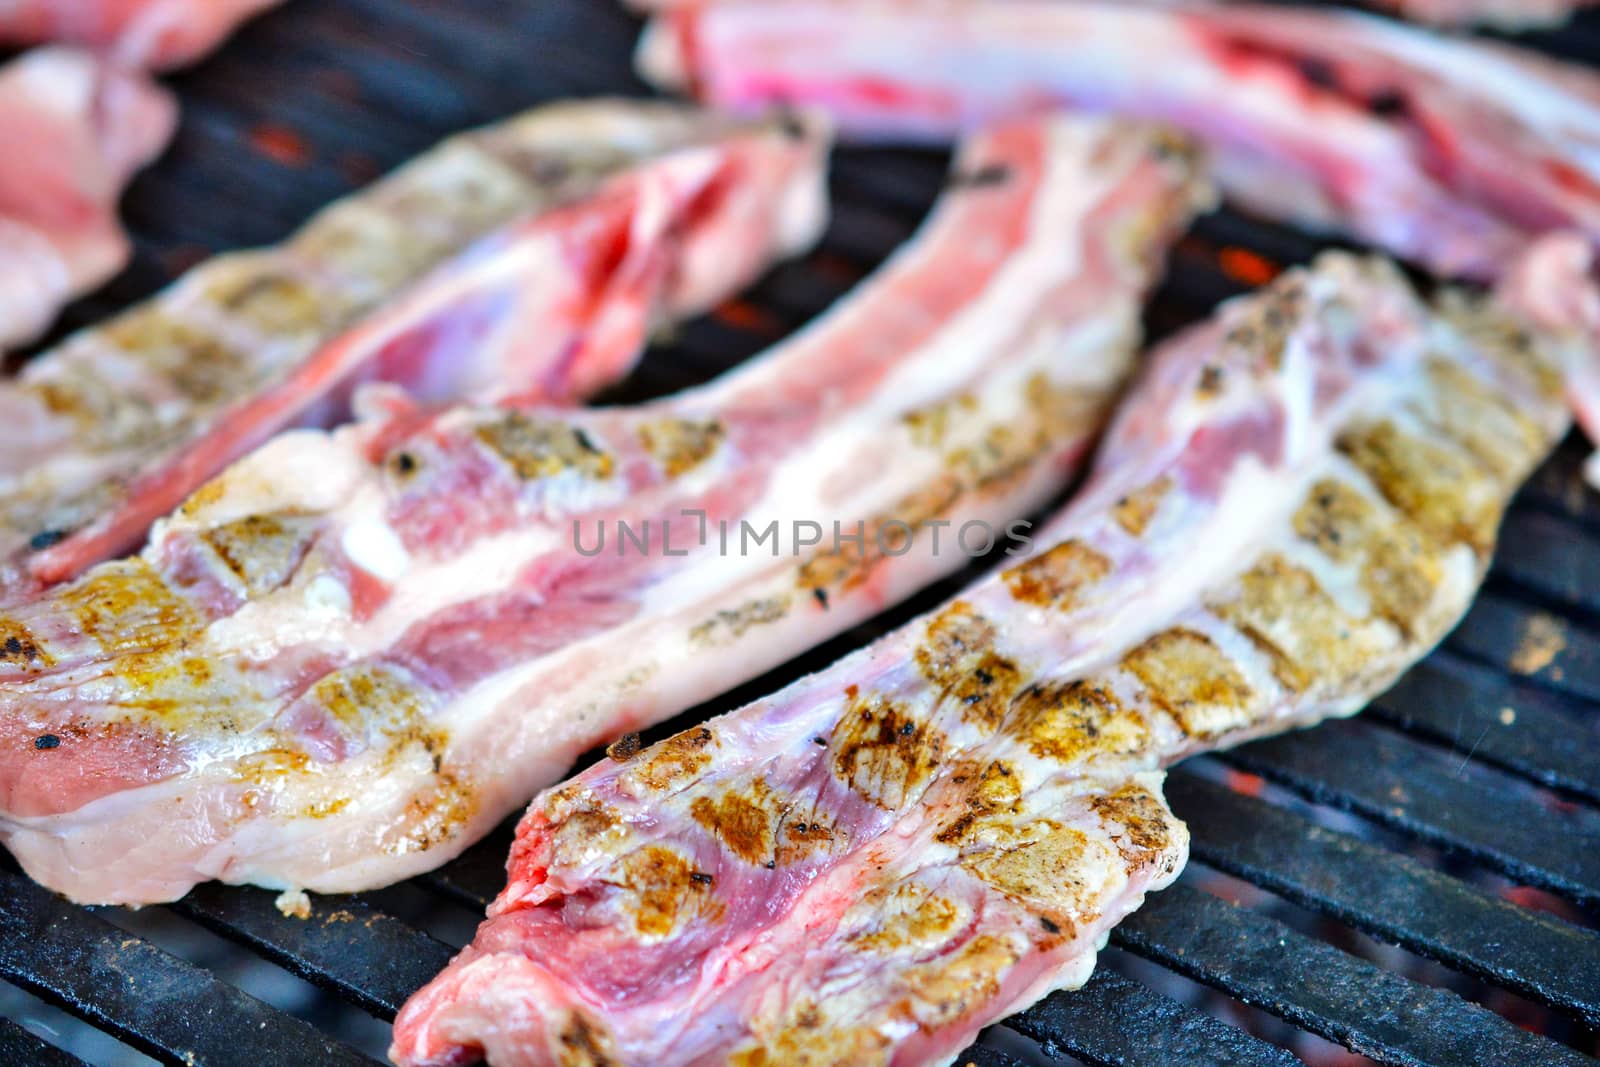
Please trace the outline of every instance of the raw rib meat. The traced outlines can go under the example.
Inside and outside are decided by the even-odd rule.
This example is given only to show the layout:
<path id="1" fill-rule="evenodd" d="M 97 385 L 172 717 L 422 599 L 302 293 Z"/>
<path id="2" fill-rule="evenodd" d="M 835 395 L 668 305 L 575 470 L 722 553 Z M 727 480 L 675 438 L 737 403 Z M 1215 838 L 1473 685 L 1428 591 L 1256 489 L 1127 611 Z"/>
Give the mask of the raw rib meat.
<path id="1" fill-rule="evenodd" d="M 1224 193 L 1249 209 L 1302 224 L 1345 232 L 1442 273 L 1492 279 L 1537 234 L 1570 227 L 1600 244 L 1600 74 L 1492 43 L 1454 39 L 1358 13 L 1249 5 L 1174 4 L 1173 9 L 1080 0 L 767 0 L 671 11 L 658 18 L 641 46 L 640 63 L 660 81 L 687 85 L 721 107 L 745 108 L 777 101 L 825 106 L 848 134 L 877 138 L 948 138 L 972 124 L 1062 103 L 1169 121 L 1207 140 Z M 1600 365 L 1572 368 L 1573 402 L 1592 440 L 1600 441 L 1600 391 L 1582 392 L 1584 383 L 1600 381 Z"/>
<path id="2" fill-rule="evenodd" d="M 1557 25 L 1569 19 L 1576 10 L 1590 6 L 1595 0 L 1377 0 L 1378 6 L 1392 9 L 1410 19 L 1445 26 L 1488 25 L 1501 29 L 1510 30 Z"/>
<path id="3" fill-rule="evenodd" d="M 737 110 L 780 102 L 824 105 L 855 137 L 947 139 L 963 128 L 1059 102 L 1170 121 L 1206 139 L 1216 153 L 1225 193 L 1244 204 L 1301 222 L 1341 229 L 1443 273 L 1492 277 L 1531 234 L 1570 226 L 1600 239 L 1600 75 L 1490 43 L 1450 39 L 1356 12 L 1189 4 L 1171 10 L 1090 0 L 863 0 L 768 0 L 671 11 L 654 23 L 641 47 L 640 64 L 662 83 L 690 85 L 705 100 Z"/>
<path id="4" fill-rule="evenodd" d="M 139 74 L 119 71 L 90 55 L 67 48 L 47 48 L 28 53 L 0 69 L 0 145 L 6 152 L 0 171 L 0 350 L 32 339 L 49 325 L 58 309 L 71 298 L 105 281 L 125 264 L 130 248 L 116 216 L 116 204 L 131 175 L 163 150 L 175 129 L 176 111 L 170 96 Z"/>
<path id="5" fill-rule="evenodd" d="M 83 45 L 105 52 L 121 64 L 132 67 L 167 68 L 186 64 L 209 52 L 241 22 L 282 0 L 0 0 L 0 44 L 13 45 L 61 41 Z"/>
<path id="6" fill-rule="evenodd" d="M 333 892 L 383 885 L 446 861 L 599 742 L 660 719 L 752 676 L 964 563 L 954 540 L 967 520 L 1003 525 L 1061 488 L 1097 431 L 1137 347 L 1140 306 L 1166 248 L 1207 194 L 1196 163 L 1168 134 L 1099 120 L 1036 120 L 983 135 L 960 157 L 953 187 L 918 237 L 858 292 L 789 342 L 711 385 L 638 408 L 587 410 L 509 407 L 414 411 L 402 403 L 336 433 L 289 433 L 230 469 L 155 529 L 147 550 L 0 617 L 0 836 L 34 878 L 79 900 L 134 903 L 172 899 L 206 878 Z M 889 529 L 896 522 L 950 522 L 942 550 Z M 816 544 L 833 522 L 862 525 L 866 541 Z M 740 547 L 744 522 L 767 541 Z M 619 522 L 652 547 L 626 547 Z"/>
<path id="7" fill-rule="evenodd" d="M 939 610 L 783 691 L 628 758 L 605 761 L 538 798 L 520 825 L 505 888 L 473 943 L 399 1014 L 391 1056 L 404 1065 L 462 1064 L 485 1054 L 493 1064 L 915 1064 L 948 1062 L 984 1026 L 1058 987 L 1084 982 L 1109 929 L 1184 863 L 1188 835 L 1160 799 L 1161 767 L 1193 752 L 1355 711 L 1437 641 L 1466 607 L 1481 578 L 1507 498 L 1569 424 L 1560 399 L 1561 348 L 1588 334 L 1538 334 L 1510 306 L 1453 292 L 1426 306 L 1388 263 L 1331 253 L 1166 345 L 1122 409 L 1088 488 L 1035 538 L 1044 550 L 987 578 Z M 1553 260 L 1535 275 L 1572 265 L 1568 248 L 1535 249 Z M 1582 270 L 1555 279 L 1582 289 Z"/>
<path id="8" fill-rule="evenodd" d="M 687 315 L 736 290 L 777 257 L 809 244 L 822 227 L 824 137 L 819 127 L 787 121 L 734 123 L 663 104 L 602 102 L 556 106 L 446 144 L 368 191 L 329 208 L 279 249 L 218 257 L 140 308 L 70 339 L 0 389 L 0 598 L 19 599 L 138 544 L 152 522 L 235 458 L 289 424 L 333 422 L 354 383 L 372 377 L 405 385 L 424 401 L 521 395 L 561 401 L 590 392 L 626 374 L 658 314 Z"/>

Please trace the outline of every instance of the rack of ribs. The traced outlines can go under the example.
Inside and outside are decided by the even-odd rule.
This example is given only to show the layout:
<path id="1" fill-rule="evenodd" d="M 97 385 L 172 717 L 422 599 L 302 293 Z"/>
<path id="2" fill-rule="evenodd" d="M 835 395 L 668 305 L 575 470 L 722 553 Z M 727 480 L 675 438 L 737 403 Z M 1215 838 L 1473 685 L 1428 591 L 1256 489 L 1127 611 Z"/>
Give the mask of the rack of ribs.
<path id="1" fill-rule="evenodd" d="M 383 885 L 441 864 L 560 775 L 588 748 L 671 715 L 768 668 L 967 562 L 954 543 L 968 521 L 999 527 L 1041 505 L 1076 473 L 1138 351 L 1140 309 L 1168 247 L 1211 194 L 1189 147 L 1161 130 L 1094 119 L 1040 118 L 980 134 L 959 156 L 950 188 L 916 238 L 852 295 L 795 337 L 710 385 L 639 407 L 581 410 L 515 404 L 425 410 L 386 393 L 362 421 L 334 432 L 290 432 L 229 469 L 156 527 L 146 551 L 0 614 L 0 835 L 33 878 L 80 901 L 137 903 L 173 899 L 204 879 L 333 892 Z M 760 538 L 743 552 L 717 544 L 750 528 Z M 845 533 L 819 544 L 802 520 Z"/>
<path id="2" fill-rule="evenodd" d="M 738 110 L 774 101 L 820 106 L 834 114 L 845 135 L 875 139 L 945 139 L 972 125 L 1061 104 L 1170 122 L 1206 142 L 1225 196 L 1251 211 L 1309 228 L 1344 233 L 1444 275 L 1493 280 L 1537 235 L 1569 228 L 1600 244 L 1600 74 L 1493 42 L 1451 38 L 1360 13 L 1244 4 L 1133 5 L 1084 0 L 1036 3 L 1029 0 L 766 0 L 670 9 L 657 17 L 640 46 L 640 65 L 660 82 L 683 86 L 719 106 Z M 1584 351 L 1569 376 L 1572 405 L 1592 440 L 1600 441 L 1600 354 Z M 1599 456 L 1590 466 L 1590 480 L 1600 486 Z"/>
<path id="3" fill-rule="evenodd" d="M 361 193 L 328 207 L 281 247 L 214 258 L 147 303 L 69 339 L 0 386 L 0 602 L 19 600 L 139 544 L 149 527 L 224 466 L 287 426 L 338 422 L 357 383 L 379 379 L 404 386 L 423 402 L 519 396 L 566 402 L 625 376 L 661 318 L 691 315 L 733 292 L 780 257 L 810 245 L 824 223 L 825 128 L 798 120 L 730 121 L 670 104 L 600 101 L 555 105 L 450 141 Z"/>
<path id="4" fill-rule="evenodd" d="M 391 1055 L 402 1065 L 462 1064 L 484 1054 L 500 1067 L 564 1063 L 913 1064 L 949 1062 L 983 1026 L 1088 976 L 1109 929 L 1183 866 L 1188 836 L 1161 799 L 1162 768 L 1187 754 L 1357 711 L 1454 625 L 1480 583 L 1507 498 L 1569 425 L 1559 380 L 1565 346 L 1592 344 L 1592 321 L 1541 328 L 1521 310 L 1532 277 L 1584 288 L 1583 260 L 1554 237 L 1491 298 L 1448 291 L 1426 304 L 1388 262 L 1329 252 L 1163 346 L 1118 414 L 1087 487 L 1035 537 L 1041 551 L 1003 568 L 935 611 L 791 687 L 634 754 L 604 761 L 538 798 L 520 823 L 504 889 L 472 944 L 400 1013 Z"/>

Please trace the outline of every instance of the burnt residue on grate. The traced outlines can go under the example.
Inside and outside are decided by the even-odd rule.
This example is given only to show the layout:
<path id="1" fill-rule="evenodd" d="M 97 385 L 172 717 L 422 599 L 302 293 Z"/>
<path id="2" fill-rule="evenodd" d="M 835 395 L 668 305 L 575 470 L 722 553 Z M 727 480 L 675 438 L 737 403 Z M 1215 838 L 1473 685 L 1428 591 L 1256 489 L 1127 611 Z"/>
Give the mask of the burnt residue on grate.
<path id="1" fill-rule="evenodd" d="M 1358 719 L 1263 742 L 1174 771 L 1169 796 L 1193 831 L 1195 868 L 1118 929 L 1109 961 L 1081 991 L 1058 993 L 986 1033 L 967 1059 L 984 1067 L 1060 1061 L 1123 1065 L 1353 1063 L 1536 1065 L 1587 1062 L 1600 1011 L 1600 499 L 1578 481 L 1582 450 L 1571 442 L 1534 478 L 1507 519 L 1507 537 L 1484 594 L 1446 645 Z M 638 23 L 611 0 L 295 0 L 248 27 L 216 57 L 175 79 L 186 117 L 175 151 L 135 183 L 126 208 L 137 237 L 136 264 L 107 289 L 70 309 L 63 332 L 145 296 L 208 252 L 276 240 L 316 209 L 455 130 L 559 97 L 644 91 L 628 68 Z M 32 885 L 6 860 L 0 870 L 0 977 L 164 1063 L 371 1063 L 326 1026 L 331 1012 L 390 1019 L 408 994 L 442 967 L 466 933 L 446 934 L 431 913 L 479 911 L 502 885 L 509 825 L 446 867 L 390 892 L 315 900 L 309 920 L 283 918 L 267 891 L 206 885 L 161 914 L 224 936 L 241 958 L 284 969 L 324 991 L 318 1011 L 282 1012 L 104 910 L 76 908 Z M 775 270 L 746 296 L 679 330 L 609 399 L 636 400 L 709 379 L 814 317 L 909 235 L 948 177 L 940 152 L 844 150 L 834 171 L 835 220 L 816 253 Z M 1152 336 L 1165 334 L 1318 250 L 1305 235 L 1225 212 L 1205 220 L 1173 251 L 1170 276 L 1146 317 Z M 868 641 L 958 589 L 972 571 L 645 736 L 646 741 L 762 694 Z M 78 1063 L 53 1046 L 73 1043 L 59 1027 L 40 1040 L 26 1011 L 0 1025 L 0 1063 Z M 1600 18 L 1534 40 L 1566 56 L 1600 62 Z"/>

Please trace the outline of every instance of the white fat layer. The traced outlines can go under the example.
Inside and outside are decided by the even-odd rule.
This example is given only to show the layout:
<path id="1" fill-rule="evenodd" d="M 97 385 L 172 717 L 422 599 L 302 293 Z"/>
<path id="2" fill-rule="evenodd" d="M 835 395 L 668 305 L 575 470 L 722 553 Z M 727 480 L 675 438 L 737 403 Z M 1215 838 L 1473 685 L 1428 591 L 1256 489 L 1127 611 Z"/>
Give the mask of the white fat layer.
<path id="1" fill-rule="evenodd" d="M 1468 97 L 1489 101 L 1512 114 L 1522 123 L 1565 148 L 1592 173 L 1600 166 L 1600 111 L 1579 95 L 1536 76 L 1533 72 L 1494 49 L 1464 45 L 1459 41 L 1374 18 L 1349 16 L 1349 20 L 1362 26 L 1362 36 L 1382 51 L 1429 74 Z"/>
<path id="2" fill-rule="evenodd" d="M 394 529 L 380 518 L 370 515 L 364 515 L 346 526 L 341 541 L 345 553 L 353 563 L 385 582 L 394 582 L 404 575 L 411 563 L 409 554 Z"/>
<path id="3" fill-rule="evenodd" d="M 1295 499 L 1304 475 L 1282 467 L 1268 467 L 1253 455 L 1240 459 L 1222 494 L 1207 518 L 1187 532 L 1182 552 L 1142 584 L 1142 595 L 1129 598 L 1100 623 L 1088 648 L 1060 665 L 1059 674 L 1086 673 L 1155 633 L 1207 593 L 1222 574 L 1230 578 L 1237 573 L 1241 563 L 1258 551 L 1264 538 L 1280 529 L 1286 503 Z M 1193 565 L 1196 560 L 1206 560 L 1206 565 Z M 1039 609 L 1042 622 L 1047 613 Z"/>
<path id="4" fill-rule="evenodd" d="M 205 530 L 252 516 L 291 513 L 316 514 L 338 510 L 355 494 L 369 475 L 369 467 L 356 448 L 340 436 L 313 430 L 297 430 L 283 433 L 229 467 L 210 484 L 221 484 L 222 492 L 197 492 L 184 507 L 159 523 L 151 541 L 158 541 L 167 533 L 186 529 Z"/>
<path id="5" fill-rule="evenodd" d="M 1371 600 L 1361 583 L 1362 559 L 1355 558 L 1342 563 L 1334 560 L 1311 543 L 1289 533 L 1273 546 L 1290 564 L 1298 566 L 1311 573 L 1318 584 L 1343 612 L 1355 618 L 1365 618 L 1371 613 Z"/>
<path id="6" fill-rule="evenodd" d="M 1094 185 L 1047 178 L 1030 226 L 1033 242 L 993 277 L 986 290 L 920 351 L 905 358 L 865 403 L 814 437 L 811 448 L 777 466 L 761 499 L 745 512 L 753 531 L 746 538 L 737 517 L 728 521 L 726 554 L 722 554 L 722 529 L 708 523 L 705 548 L 720 554 L 715 563 L 718 582 L 733 585 L 775 565 L 775 559 L 794 561 L 818 550 L 797 543 L 798 535 L 818 536 L 811 522 L 822 526 L 822 547 L 834 547 L 833 518 L 837 518 L 846 537 L 911 489 L 937 477 L 945 465 L 941 453 L 913 447 L 901 434 L 899 422 L 906 413 L 959 394 L 971 383 L 975 366 L 998 364 L 979 399 L 979 409 L 962 415 L 963 425 L 1001 425 L 1024 412 L 1026 380 L 1042 368 L 1056 385 L 1103 391 L 1125 374 L 1130 344 L 1131 302 L 1109 305 L 1071 325 L 1051 325 L 1018 342 L 1007 331 L 1036 314 L 1044 294 L 1082 270 L 1081 242 L 1062 238 L 1083 231 L 1083 212 L 1104 195 L 1113 175 Z M 647 611 L 670 611 L 705 598 L 706 576 L 700 567 L 682 567 L 648 590 Z M 1092 124 L 1056 124 L 1052 162 L 1076 173 L 1076 160 L 1090 148 Z M 777 541 L 754 541 L 775 521 Z M 994 352 L 996 344 L 1019 345 L 1018 351 Z M 880 461 L 887 448 L 893 450 L 893 464 Z M 697 542 L 672 548 L 702 548 Z M 850 486 L 842 497 L 837 485 Z"/>

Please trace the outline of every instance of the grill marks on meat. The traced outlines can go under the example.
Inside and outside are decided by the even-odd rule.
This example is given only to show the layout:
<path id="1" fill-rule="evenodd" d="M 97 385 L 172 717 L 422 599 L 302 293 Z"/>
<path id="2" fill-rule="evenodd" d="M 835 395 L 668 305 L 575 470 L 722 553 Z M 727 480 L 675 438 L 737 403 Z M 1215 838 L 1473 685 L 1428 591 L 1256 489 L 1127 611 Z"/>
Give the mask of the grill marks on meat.
<path id="1" fill-rule="evenodd" d="M 767 0 L 664 11 L 641 46 L 640 63 L 658 80 L 685 85 L 719 106 L 741 108 L 777 101 L 824 106 L 854 137 L 942 139 L 975 124 L 1060 103 L 1171 122 L 1208 142 L 1224 193 L 1248 209 L 1316 229 L 1346 233 L 1439 272 L 1494 280 L 1535 236 L 1568 228 L 1600 243 L 1600 80 L 1593 72 L 1494 43 L 1447 37 L 1362 14 L 1241 4 L 1131 5 L 1081 0 L 1067 2 L 898 0 L 864 4 L 809 0 Z M 1583 362 L 1568 369 L 1574 408 L 1590 437 L 1600 441 L 1600 356 L 1583 352 Z"/>
<path id="2" fill-rule="evenodd" d="M 423 411 L 390 397 L 382 413 L 334 433 L 287 433 L 208 483 L 157 529 L 142 556 L 111 564 L 2 616 L 18 650 L 0 662 L 7 717 L 19 732 L 52 723 L 64 758 L 131 749 L 115 779 L 38 778 L 34 752 L 8 745 L 0 769 L 6 843 L 35 877 L 81 900 L 167 900 L 207 877 L 332 891 L 384 884 L 443 862 L 594 745 L 689 706 L 852 624 L 963 562 L 950 533 L 972 518 L 1000 525 L 1042 503 L 1078 466 L 1134 356 L 1140 308 L 1166 246 L 1209 197 L 1194 160 L 1166 133 L 1094 120 L 1048 119 L 1002 127 L 973 141 L 959 165 L 1006 168 L 1007 182 L 949 191 L 917 238 L 856 293 L 798 336 L 709 386 L 640 408 L 579 411 L 524 405 Z M 904 555 L 804 546 L 787 530 L 778 545 L 738 547 L 739 525 L 799 518 L 845 527 L 937 518 L 952 524 L 938 553 L 923 528 Z M 596 526 L 626 521 L 652 545 L 592 553 Z M 686 743 L 676 756 L 633 763 L 666 780 L 705 754 Z M 860 773 L 876 775 L 895 758 L 865 746 Z M 706 818 L 733 825 L 744 807 L 708 808 Z M 662 889 L 654 925 L 677 922 Z M 810 822 L 785 847 L 818 838 Z M 718 545 L 720 521 L 735 531 L 726 551 Z M 651 878 L 677 878 L 663 858 Z"/>
<path id="3" fill-rule="evenodd" d="M 62 47 L 41 49 L 14 60 L 0 69 L 0 139 L 8 149 L 4 167 L 0 167 L 0 349 L 29 341 L 49 325 L 58 309 L 71 298 L 105 281 L 126 263 L 130 247 L 116 217 L 116 204 L 133 173 L 164 150 L 176 126 L 176 108 L 167 93 L 136 72 L 122 70 L 89 54 Z"/>
<path id="4" fill-rule="evenodd" d="M 13 46 L 59 41 L 84 46 L 109 54 L 119 64 L 137 68 L 169 68 L 196 60 L 216 47 L 240 23 L 281 0 L 9 0 L 0 11 L 0 43 Z"/>
<path id="5" fill-rule="evenodd" d="M 444 1064 L 484 1052 L 497 1064 L 562 1063 L 563 1035 L 578 1027 L 610 1063 L 942 1063 L 984 1026 L 1059 986 L 1083 982 L 1106 931 L 1182 867 L 1188 836 L 1160 798 L 1160 768 L 1192 752 L 1354 711 L 1438 640 L 1465 608 L 1486 566 L 1497 520 L 1513 490 L 1568 425 L 1556 368 L 1584 334 L 1533 331 L 1513 300 L 1447 295 L 1430 307 L 1387 264 L 1330 253 L 1164 347 L 1123 409 L 1086 491 L 1036 538 L 1051 547 L 982 581 L 942 609 L 780 692 L 619 763 L 607 761 L 537 799 L 520 826 L 504 890 L 472 945 L 400 1014 L 393 1054 L 403 1064 Z M 1481 452 L 1487 426 L 1510 429 L 1493 456 Z"/>
<path id="6" fill-rule="evenodd" d="M 550 107 L 486 130 L 453 139 L 366 191 L 326 209 L 279 249 L 218 257 L 146 304 L 68 340 L 0 388 L 0 595 L 16 599 L 137 544 L 151 524 L 228 463 L 289 424 L 332 422 L 361 381 L 401 383 L 422 401 L 508 396 L 563 401 L 595 390 L 626 374 L 659 316 L 695 313 L 750 279 L 775 257 L 807 244 L 820 229 L 823 135 L 817 126 L 730 122 L 669 105 L 600 102 Z"/>

